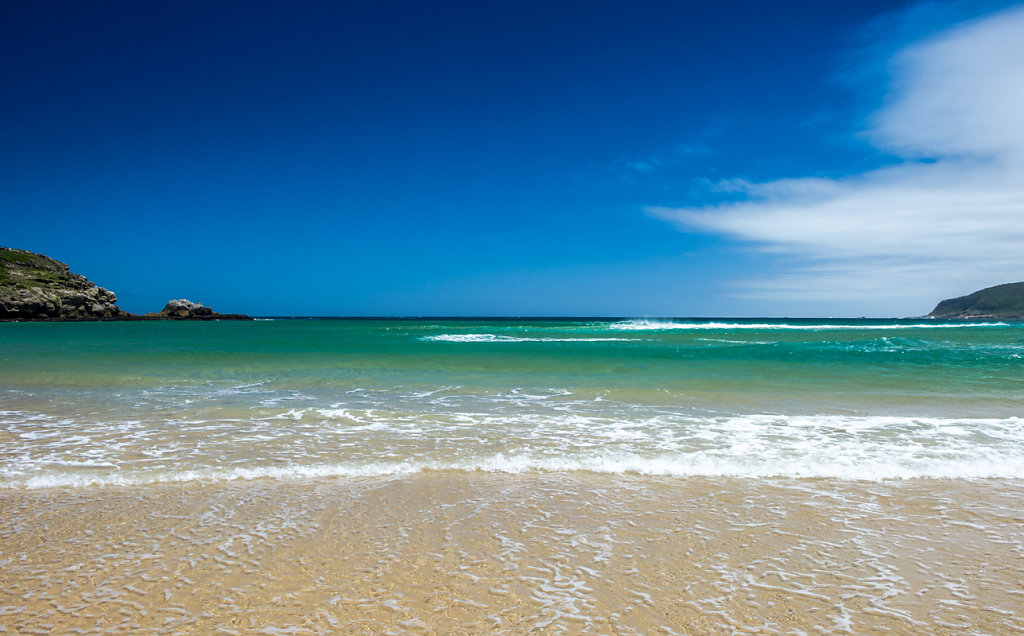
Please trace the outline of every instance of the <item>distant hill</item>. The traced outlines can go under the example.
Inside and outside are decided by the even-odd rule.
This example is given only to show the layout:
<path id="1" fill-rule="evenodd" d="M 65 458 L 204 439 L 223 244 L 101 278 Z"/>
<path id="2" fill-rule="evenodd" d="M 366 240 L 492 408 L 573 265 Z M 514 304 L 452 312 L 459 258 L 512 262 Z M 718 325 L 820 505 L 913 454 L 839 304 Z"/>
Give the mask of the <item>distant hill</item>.
<path id="1" fill-rule="evenodd" d="M 1017 282 L 990 287 L 965 296 L 941 301 L 928 316 L 932 318 L 955 319 L 987 318 L 1010 319 L 1024 319 L 1024 282 Z"/>

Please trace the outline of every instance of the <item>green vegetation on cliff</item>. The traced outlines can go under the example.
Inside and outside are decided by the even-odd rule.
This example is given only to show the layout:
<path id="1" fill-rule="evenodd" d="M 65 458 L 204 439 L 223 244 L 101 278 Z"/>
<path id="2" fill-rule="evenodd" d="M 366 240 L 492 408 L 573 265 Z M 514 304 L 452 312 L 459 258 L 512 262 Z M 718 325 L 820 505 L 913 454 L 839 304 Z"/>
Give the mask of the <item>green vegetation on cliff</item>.
<path id="1" fill-rule="evenodd" d="M 25 251 L 8 248 L 0 247 L 0 283 L 21 288 L 28 288 L 36 286 L 57 287 L 63 285 L 76 285 L 75 275 L 70 273 L 69 268 L 64 264 L 44 256 Z"/>
<path id="2" fill-rule="evenodd" d="M 71 272 L 68 265 L 42 255 L 22 250 L 0 247 L 0 319 L 58 319 L 71 320 L 113 318 L 128 315 L 116 306 L 116 296 L 110 291 L 95 285 L 83 276 Z"/>
<path id="3" fill-rule="evenodd" d="M 928 316 L 934 318 L 956 319 L 961 318 L 991 318 L 1024 319 L 1024 282 L 1017 282 L 1000 285 L 980 290 L 965 296 L 941 301 Z"/>

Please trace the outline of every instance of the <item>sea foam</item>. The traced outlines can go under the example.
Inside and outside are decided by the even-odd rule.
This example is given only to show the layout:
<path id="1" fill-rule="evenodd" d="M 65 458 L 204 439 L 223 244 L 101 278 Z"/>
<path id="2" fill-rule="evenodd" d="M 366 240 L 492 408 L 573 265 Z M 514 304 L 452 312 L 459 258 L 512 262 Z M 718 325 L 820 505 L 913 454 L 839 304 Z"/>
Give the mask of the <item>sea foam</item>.
<path id="1" fill-rule="evenodd" d="M 984 458 L 940 459 L 907 458 L 903 461 L 887 461 L 881 458 L 857 463 L 791 459 L 748 458 L 744 460 L 698 455 L 672 455 L 646 456 L 629 453 L 602 452 L 604 453 L 546 457 L 530 453 L 502 453 L 461 461 L 418 461 L 289 465 L 156 471 L 133 470 L 101 475 L 47 471 L 30 476 L 0 481 L 0 488 L 19 488 L 34 489 L 67 487 L 128 486 L 190 482 L 209 483 L 227 481 L 264 479 L 281 480 L 304 480 L 322 478 L 367 478 L 405 475 L 435 471 L 480 472 L 515 474 L 540 473 L 587 473 L 689 478 L 701 477 L 811 479 L 836 479 L 848 481 L 881 481 L 911 479 L 1024 479 L 1024 456 L 1000 456 Z"/>
<path id="2" fill-rule="evenodd" d="M 874 324 L 839 324 L 821 323 L 799 324 L 781 322 L 763 323 L 701 322 L 682 322 L 642 319 L 634 319 L 608 324 L 609 329 L 632 331 L 691 330 L 803 330 L 808 331 L 925 329 L 973 328 L 984 327 L 1006 327 L 1008 323 L 998 322 L 966 323 L 896 323 Z"/>
<path id="3" fill-rule="evenodd" d="M 51 435 L 8 439 L 3 450 L 10 459 L 0 470 L 0 488 L 34 488 L 252 479 L 305 479 L 327 477 L 373 477 L 430 471 L 539 472 L 581 472 L 681 477 L 830 478 L 845 480 L 877 480 L 923 478 L 1024 478 L 1024 421 L 1020 418 L 969 418 L 763 414 L 703 417 L 644 412 L 612 414 L 583 408 L 561 409 L 557 404 L 544 412 L 523 411 L 510 397 L 507 412 L 453 410 L 442 413 L 346 407 L 294 409 L 265 420 L 175 421 L 164 425 L 128 426 L 61 422 L 45 427 L 48 433 L 69 429 L 89 432 L 72 439 Z"/>
<path id="4" fill-rule="evenodd" d="M 441 334 L 421 337 L 420 339 L 425 341 L 444 342 L 479 343 L 484 342 L 488 343 L 499 342 L 591 342 L 635 341 L 631 338 L 599 337 L 522 337 L 483 333 L 478 334 Z"/>

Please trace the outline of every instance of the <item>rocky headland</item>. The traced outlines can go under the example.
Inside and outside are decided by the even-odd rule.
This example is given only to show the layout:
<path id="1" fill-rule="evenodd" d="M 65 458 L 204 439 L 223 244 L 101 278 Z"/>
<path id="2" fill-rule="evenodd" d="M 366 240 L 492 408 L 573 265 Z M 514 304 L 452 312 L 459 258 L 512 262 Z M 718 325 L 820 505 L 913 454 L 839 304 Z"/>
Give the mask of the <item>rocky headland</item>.
<path id="1" fill-rule="evenodd" d="M 162 311 L 141 316 L 124 311 L 117 306 L 117 299 L 114 293 L 89 281 L 86 277 L 72 272 L 67 264 L 42 255 L 19 249 L 0 247 L 0 320 L 12 321 L 149 320 L 250 320 L 248 316 L 237 314 L 219 314 L 200 304 L 184 300 L 171 300 Z"/>
<path id="2" fill-rule="evenodd" d="M 943 319 L 995 319 L 1024 320 L 1024 281 L 999 285 L 983 289 L 962 297 L 942 300 L 927 317 Z"/>

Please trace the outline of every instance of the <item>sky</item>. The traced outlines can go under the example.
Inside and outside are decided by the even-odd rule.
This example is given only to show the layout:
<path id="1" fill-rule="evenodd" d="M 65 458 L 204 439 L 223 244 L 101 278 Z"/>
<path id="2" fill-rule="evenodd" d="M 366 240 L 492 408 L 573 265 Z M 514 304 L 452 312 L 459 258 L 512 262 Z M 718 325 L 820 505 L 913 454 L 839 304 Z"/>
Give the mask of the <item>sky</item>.
<path id="1" fill-rule="evenodd" d="M 1024 277 L 1024 4 L 1004 1 L 668 2 L 213 2 L 182 0 L 71 2 L 7 1 L 0 17 L 0 244 L 47 254 L 117 293 L 121 308 L 134 312 L 159 311 L 169 298 L 189 298 L 228 314 L 358 316 L 916 316 L 928 313 L 938 300 Z"/>

